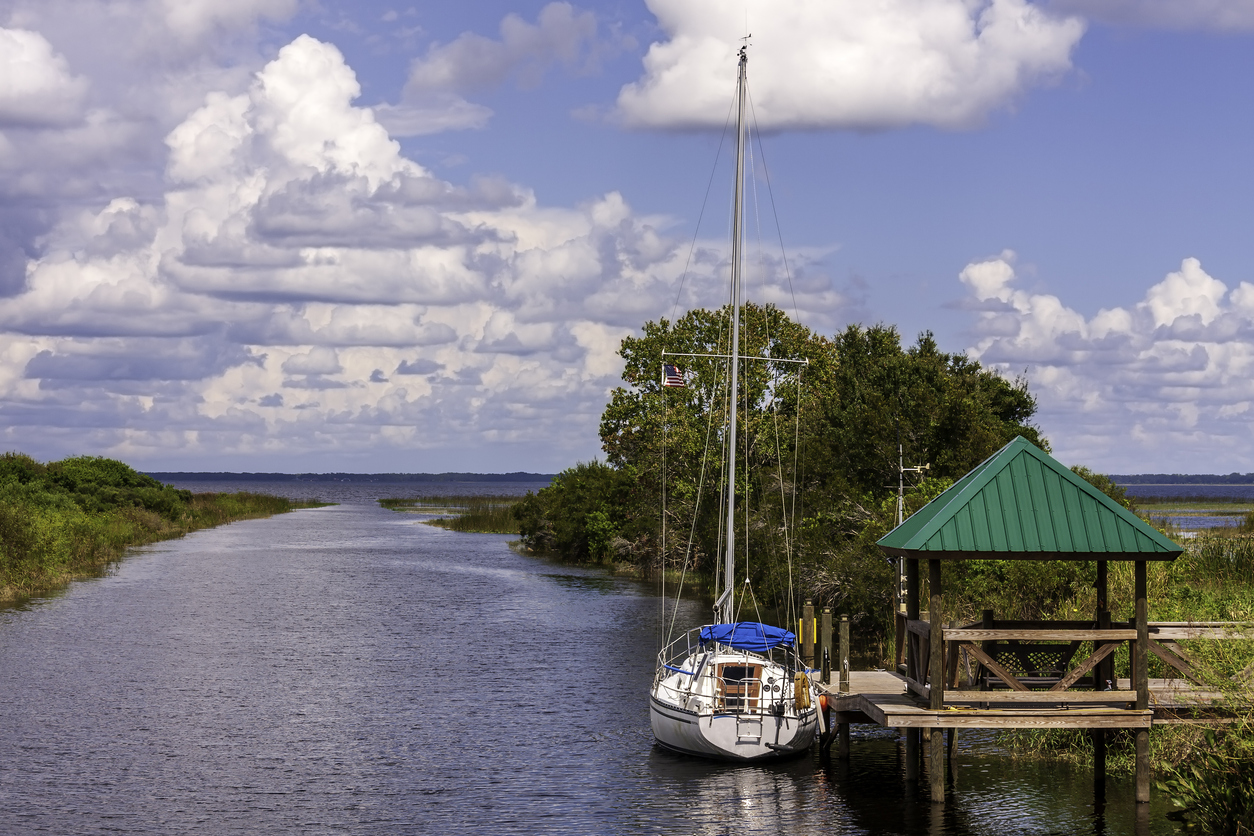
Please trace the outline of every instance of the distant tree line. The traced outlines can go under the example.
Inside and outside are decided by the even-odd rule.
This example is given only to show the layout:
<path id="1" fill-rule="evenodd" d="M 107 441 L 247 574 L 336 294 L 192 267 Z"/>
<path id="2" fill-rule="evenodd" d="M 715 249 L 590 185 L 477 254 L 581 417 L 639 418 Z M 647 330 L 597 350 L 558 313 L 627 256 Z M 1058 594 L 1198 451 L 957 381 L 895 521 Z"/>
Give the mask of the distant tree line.
<path id="1" fill-rule="evenodd" d="M 527 472 L 491 473 L 470 473 L 456 472 L 434 473 L 313 473 L 293 474 L 289 473 L 221 472 L 164 472 L 152 471 L 144 474 L 162 482 L 179 481 L 209 482 L 213 481 L 304 482 L 359 482 L 376 483 L 421 482 L 550 482 L 554 475 Z"/>
<path id="2" fill-rule="evenodd" d="M 1049 450 L 1033 420 L 1037 405 L 1023 379 L 1009 380 L 965 355 L 941 352 L 930 332 L 904 347 L 895 327 L 852 325 L 830 339 L 814 333 L 772 306 L 748 306 L 742 318 L 742 354 L 807 362 L 790 364 L 745 361 L 739 380 L 737 504 L 745 515 L 738 517 L 739 565 L 749 581 L 744 605 L 779 609 L 788 600 L 810 599 L 849 614 L 863 637 L 885 636 L 890 622 L 897 570 L 873 543 L 894 526 L 900 449 L 906 467 L 928 464 L 924 479 L 907 479 L 907 515 L 1018 435 Z M 676 356 L 665 361 L 682 364 L 686 385 L 680 389 L 662 386 L 662 354 L 727 355 L 727 310 L 694 310 L 675 322 L 657 320 L 622 342 L 623 385 L 614 390 L 599 427 L 605 460 L 581 463 L 557 475 L 551 485 L 514 506 L 525 546 L 570 560 L 626 564 L 645 576 L 684 571 L 711 590 L 725 513 L 718 478 L 726 451 L 721 427 L 727 413 L 725 360 Z"/>

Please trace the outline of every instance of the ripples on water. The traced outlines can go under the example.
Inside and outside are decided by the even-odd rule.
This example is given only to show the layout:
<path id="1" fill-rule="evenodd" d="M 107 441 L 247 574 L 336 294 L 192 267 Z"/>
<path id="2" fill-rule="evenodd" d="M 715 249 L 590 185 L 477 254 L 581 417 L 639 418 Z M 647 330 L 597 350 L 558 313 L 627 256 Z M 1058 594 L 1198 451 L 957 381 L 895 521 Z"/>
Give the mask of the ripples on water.
<path id="1" fill-rule="evenodd" d="M 1112 780 L 1105 815 L 1094 815 L 1090 772 L 993 758 L 987 738 L 962 738 L 953 799 L 934 809 L 921 788 L 904 784 L 899 740 L 858 728 L 850 763 L 823 768 L 812 757 L 767 766 L 731 767 L 669 754 L 653 746 L 645 699 L 655 657 L 657 601 L 647 586 L 521 556 L 506 548 L 507 537 L 448 533 L 370 504 L 375 495 L 397 495 L 396 486 L 329 495 L 323 482 L 311 492 L 346 504 L 235 524 L 137 550 L 106 577 L 74 584 L 62 595 L 0 612 L 0 742 L 5 753 L 0 779 L 0 833 L 225 833 L 824 834 L 1134 833 L 1130 785 Z M 1156 805 L 1153 833 L 1176 832 Z M 703 611 L 693 603 L 683 615 L 696 623 Z"/>

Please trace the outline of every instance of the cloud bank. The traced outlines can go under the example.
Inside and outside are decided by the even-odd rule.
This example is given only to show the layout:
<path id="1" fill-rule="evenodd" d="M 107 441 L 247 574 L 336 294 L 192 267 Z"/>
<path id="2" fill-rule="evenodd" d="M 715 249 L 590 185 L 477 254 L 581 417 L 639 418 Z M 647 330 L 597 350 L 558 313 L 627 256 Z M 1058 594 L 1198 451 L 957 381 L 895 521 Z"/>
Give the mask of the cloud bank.
<path id="1" fill-rule="evenodd" d="M 1254 470 L 1252 407 L 1254 403 L 1254 284 L 1242 281 L 1234 289 L 1206 273 L 1197 259 L 1185 258 L 1179 268 L 1151 286 L 1142 300 L 1130 306 L 1104 309 L 1088 319 L 1056 297 L 1017 288 L 1013 252 L 969 264 L 960 274 L 978 313 L 972 355 L 1011 374 L 1026 372 L 1039 402 L 1041 425 L 1066 461 L 1109 469 L 1117 461 L 1121 472 L 1196 472 L 1199 462 L 1213 461 L 1217 445 L 1231 449 L 1231 458 L 1217 469 L 1223 472 Z M 1129 461 L 1143 463 L 1128 470 Z"/>
<path id="2" fill-rule="evenodd" d="M 303 35 L 286 46 L 238 92 L 213 90 L 164 137 L 168 151 L 161 194 L 152 199 L 128 195 L 68 212 L 47 233 L 41 254 L 27 261 L 23 286 L 0 310 L 0 416 L 9 445 L 25 448 L 35 426 L 49 448 L 97 451 L 155 465 L 215 454 L 228 470 L 278 455 L 291 467 L 363 469 L 502 469 L 501 449 L 515 450 L 513 468 L 557 469 L 596 452 L 596 420 L 619 373 L 618 342 L 648 319 L 668 312 L 686 251 L 665 234 L 666 219 L 637 216 L 616 192 L 572 208 L 544 207 L 522 186 L 490 177 L 455 186 L 407 158 L 370 109 L 355 105 L 361 85 L 337 48 Z M 717 304 L 723 253 L 711 246 L 699 250 L 686 304 Z M 824 280 L 805 284 L 804 264 L 797 281 L 802 301 L 828 311 L 839 301 Z"/>

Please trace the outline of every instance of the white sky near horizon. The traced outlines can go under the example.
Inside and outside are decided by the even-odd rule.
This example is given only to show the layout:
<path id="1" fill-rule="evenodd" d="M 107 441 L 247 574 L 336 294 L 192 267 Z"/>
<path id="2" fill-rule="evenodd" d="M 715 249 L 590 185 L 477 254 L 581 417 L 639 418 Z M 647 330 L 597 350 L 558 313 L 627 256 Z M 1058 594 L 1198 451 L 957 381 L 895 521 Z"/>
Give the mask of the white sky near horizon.
<path id="1" fill-rule="evenodd" d="M 74 454 L 109 455 L 146 470 L 325 472 L 555 471 L 599 455 L 598 418 L 619 376 L 618 343 L 648 320 L 671 315 L 695 232 L 700 242 L 679 306 L 721 304 L 727 184 L 717 177 L 699 231 L 697 225 L 733 89 L 738 37 L 751 31 L 750 87 L 775 203 L 759 190 L 749 224 L 772 254 L 752 270 L 758 293 L 826 336 L 852 323 L 897 325 L 907 343 L 929 329 L 945 352 L 966 352 L 1010 376 L 1025 375 L 1039 403 L 1038 421 L 1059 460 L 1109 473 L 1254 471 L 1254 254 L 1249 231 L 1254 190 L 1254 0 L 783 0 L 425 4 L 296 0 L 0 0 L 0 445 L 47 460 Z M 775 212 L 792 269 L 789 287 L 776 254 Z"/>

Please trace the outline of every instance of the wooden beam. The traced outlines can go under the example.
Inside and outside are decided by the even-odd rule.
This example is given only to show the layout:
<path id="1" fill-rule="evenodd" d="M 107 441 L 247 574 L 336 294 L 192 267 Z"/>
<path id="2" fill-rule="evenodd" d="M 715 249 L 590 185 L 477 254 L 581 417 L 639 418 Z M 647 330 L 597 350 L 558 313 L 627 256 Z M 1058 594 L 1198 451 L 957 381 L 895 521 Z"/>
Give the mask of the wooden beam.
<path id="1" fill-rule="evenodd" d="M 991 672 L 1000 678 L 1009 687 L 1017 691 L 1026 692 L 1030 690 L 1019 681 L 1016 677 L 977 646 L 970 642 L 965 642 L 960 646 L 978 660 Z"/>
<path id="2" fill-rule="evenodd" d="M 1092 629 L 982 629 L 960 628 L 946 630 L 946 637 L 959 641 L 1007 641 L 1118 641 L 1133 640 L 1137 638 L 1136 629 L 1110 629 L 1106 630 Z"/>
<path id="3" fill-rule="evenodd" d="M 906 628 L 910 633 L 927 638 L 930 634 L 931 626 L 928 622 L 917 619 L 912 619 L 907 621 Z"/>
<path id="4" fill-rule="evenodd" d="M 1053 692 L 1064 691 L 1095 667 L 1099 663 L 1114 652 L 1118 645 L 1114 644 L 1107 644 L 1102 646 L 1079 666 L 1071 671 L 1049 690 Z"/>
<path id="5" fill-rule="evenodd" d="M 1190 639 L 1243 639 L 1254 638 L 1254 630 L 1251 626 L 1234 624 L 1222 626 L 1172 624 L 1172 625 L 1150 624 L 1149 633 L 1156 638 L 1161 639 L 1179 640 Z"/>
<path id="6" fill-rule="evenodd" d="M 934 712 L 920 712 L 916 714 L 886 714 L 886 725 L 891 728 L 921 729 L 926 728 L 1116 728 L 1128 728 L 1148 731 L 1153 721 L 1153 711 L 1144 711 L 1112 709 L 1106 712 L 1064 711 L 1041 712 L 982 710 Z"/>
<path id="7" fill-rule="evenodd" d="M 1181 672 L 1186 678 L 1200 686 L 1205 686 L 1205 684 L 1193 669 L 1189 662 L 1153 638 L 1150 638 L 1148 646 L 1150 651 L 1167 664 Z"/>
<path id="8" fill-rule="evenodd" d="M 1097 704 L 1133 704 L 1135 697 L 1130 691 L 1114 691 L 1098 692 L 1086 691 L 977 691 L 946 692 L 945 706 L 969 704 L 1025 704 L 1038 703 L 1050 705 L 1074 704 L 1078 705 Z"/>

